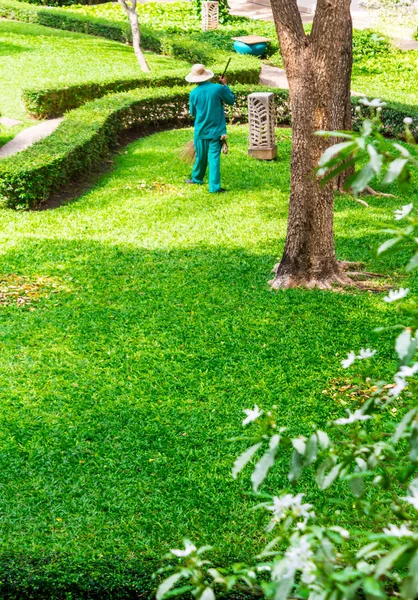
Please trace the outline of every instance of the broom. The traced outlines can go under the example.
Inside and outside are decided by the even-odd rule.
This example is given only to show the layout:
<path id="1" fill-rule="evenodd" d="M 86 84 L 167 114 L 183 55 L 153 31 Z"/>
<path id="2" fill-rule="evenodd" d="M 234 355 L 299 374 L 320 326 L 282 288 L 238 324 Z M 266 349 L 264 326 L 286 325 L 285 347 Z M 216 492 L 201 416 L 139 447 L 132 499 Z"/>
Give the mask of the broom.
<path id="1" fill-rule="evenodd" d="M 191 140 L 182 148 L 179 155 L 180 159 L 188 164 L 193 165 L 196 159 L 196 153 L 193 140 Z M 227 136 L 224 135 L 221 137 L 222 151 L 225 154 L 229 153 L 228 152 Z M 225 77 L 228 68 L 231 61 L 230 57 L 222 74 L 221 78 Z"/>

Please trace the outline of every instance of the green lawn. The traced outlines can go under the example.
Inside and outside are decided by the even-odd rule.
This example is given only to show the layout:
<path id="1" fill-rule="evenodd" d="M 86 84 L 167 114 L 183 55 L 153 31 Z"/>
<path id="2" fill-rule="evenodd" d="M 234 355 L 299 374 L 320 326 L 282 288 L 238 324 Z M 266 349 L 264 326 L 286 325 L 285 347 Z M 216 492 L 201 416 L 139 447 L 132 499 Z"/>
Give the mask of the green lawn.
<path id="1" fill-rule="evenodd" d="M 26 87 L 50 86 L 56 83 L 78 83 L 103 81 L 126 77 L 139 76 L 141 73 L 132 49 L 126 45 L 101 38 L 53 29 L 37 25 L 4 20 L 0 20 L 0 111 L 2 115 L 29 121 L 25 114 L 24 106 L 21 100 L 21 90 Z M 155 71 L 167 71 L 174 67 L 187 66 L 184 62 L 168 57 L 147 53 L 150 66 Z"/>
<path id="2" fill-rule="evenodd" d="M 266 410 L 277 404 L 280 423 L 295 433 L 305 433 L 345 411 L 338 398 L 323 392 L 347 380 L 339 362 L 351 349 L 377 345 L 382 363 L 392 356 L 390 334 L 377 339 L 371 332 L 377 324 L 397 322 L 394 308 L 381 302 L 380 295 L 295 290 L 273 294 L 265 283 L 283 247 L 287 210 L 290 131 L 279 130 L 279 162 L 257 162 L 247 157 L 247 128 L 230 127 L 231 152 L 223 161 L 223 182 L 230 192 L 211 196 L 204 187 L 184 185 L 190 169 L 176 158 L 178 150 L 191 136 L 191 130 L 163 132 L 130 145 L 94 189 L 71 204 L 45 212 L 0 212 L 2 250 L 0 273 L 53 278 L 57 292 L 29 306 L 5 306 L 0 311 L 1 349 L 0 470 L 3 476 L 0 509 L 2 596 L 15 581 L 17 598 L 38 585 L 41 594 L 58 597 L 61 584 L 78 598 L 101 583 L 108 594 L 114 585 L 121 594 L 132 586 L 147 590 L 153 587 L 149 577 L 165 550 L 179 545 L 184 537 L 215 544 L 217 559 L 250 558 L 263 543 L 251 507 L 249 473 L 235 483 L 229 473 L 241 445 L 227 440 L 241 431 L 242 410 L 256 403 Z M 403 201 L 370 198 L 370 210 L 342 196 L 336 202 L 337 253 L 341 259 L 364 260 L 368 269 L 388 273 L 399 272 L 404 258 L 376 259 L 375 248 L 385 237 L 380 228 L 392 223 L 392 209 Z M 321 499 L 322 517 L 355 526 L 357 517 L 346 510 L 348 492 L 341 487 L 335 499 Z M 272 492 L 286 486 L 287 456 L 265 489 Z M 311 478 L 306 474 L 299 487 L 309 501 L 318 497 Z M 407 282 L 395 274 L 394 285 Z"/>

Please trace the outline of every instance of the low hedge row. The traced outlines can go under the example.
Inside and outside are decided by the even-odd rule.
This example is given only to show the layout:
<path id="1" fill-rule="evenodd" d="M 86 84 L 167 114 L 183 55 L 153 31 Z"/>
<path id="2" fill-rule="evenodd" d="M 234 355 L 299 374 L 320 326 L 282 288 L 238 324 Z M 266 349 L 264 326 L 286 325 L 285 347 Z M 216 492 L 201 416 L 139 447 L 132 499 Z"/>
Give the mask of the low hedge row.
<path id="1" fill-rule="evenodd" d="M 103 160 L 116 146 L 123 132 L 134 127 L 150 127 L 162 125 L 190 124 L 188 109 L 188 99 L 190 88 L 177 86 L 173 88 L 138 89 L 124 93 L 105 96 L 68 113 L 64 121 L 52 135 L 22 152 L 0 161 L 0 196 L 5 205 L 12 208 L 34 208 L 67 184 L 95 170 Z M 388 103 L 382 114 L 385 135 L 401 136 L 404 130 L 404 117 L 412 117 L 418 124 L 418 108 L 396 103 Z M 254 91 L 267 91 L 264 86 L 235 86 L 236 105 L 227 111 L 230 122 L 246 122 L 248 117 L 247 108 L 247 95 Z M 290 125 L 291 119 L 288 92 L 284 90 L 269 90 L 274 92 L 279 124 Z M 359 98 L 352 98 L 353 114 L 359 102 Z M 417 136 L 418 130 L 416 123 L 412 130 Z"/>
<path id="2" fill-rule="evenodd" d="M 134 127 L 150 127 L 162 125 L 189 124 L 188 99 L 190 87 L 175 87 L 173 88 L 139 89 L 124 93 L 105 96 L 68 113 L 64 121 L 53 134 L 26 150 L 13 156 L 0 160 L 0 196 L 4 205 L 13 208 L 34 208 L 70 182 L 94 171 L 108 154 L 116 147 L 122 133 Z M 242 86 L 235 89 L 237 101 L 235 107 L 230 112 L 231 120 L 244 122 L 247 118 L 247 94 L 256 89 L 265 91 L 265 88 Z M 287 99 L 287 92 L 281 92 L 275 95 L 281 111 L 283 123 L 291 121 Z"/>
<path id="3" fill-rule="evenodd" d="M 157 76 L 142 76 L 133 78 L 110 81 L 84 83 L 71 85 L 58 85 L 53 87 L 36 89 L 27 89 L 23 91 L 23 99 L 28 113 L 35 118 L 54 118 L 60 116 L 65 112 L 78 107 L 87 102 L 101 97 L 110 93 L 117 93 L 145 87 L 149 88 L 179 86 L 186 85 L 185 79 L 186 71 L 180 70 Z M 259 80 L 260 63 L 251 61 L 249 65 L 239 63 L 238 65 L 231 65 L 228 74 L 228 79 L 231 84 L 257 84 Z M 225 65 L 216 65 L 211 66 L 215 73 L 221 73 Z"/>
<path id="4" fill-rule="evenodd" d="M 418 139 L 418 106 L 412 105 L 408 105 L 397 102 L 387 101 L 385 106 L 382 110 L 381 116 L 383 125 L 383 134 L 389 137 L 404 137 L 405 129 L 404 119 L 407 117 L 414 119 L 410 129 L 416 139 Z M 364 108 L 361 102 L 361 97 L 352 97 L 351 101 L 353 110 L 353 128 L 358 130 L 358 116 L 355 109 L 359 106 Z M 367 113 L 364 109 L 363 113 Z"/>
<path id="5" fill-rule="evenodd" d="M 185 73 L 177 71 L 168 75 L 148 77 L 144 75 L 127 79 L 110 81 L 84 83 L 67 86 L 63 84 L 45 89 L 27 89 L 23 91 L 23 97 L 28 113 L 36 118 L 51 118 L 62 115 L 66 111 L 82 105 L 83 103 L 110 93 L 125 91 L 145 86 L 183 85 Z M 124 43 L 131 43 L 131 32 L 128 23 L 112 21 L 70 12 L 58 8 L 38 6 L 16 0 L 0 0 L 0 17 L 39 24 L 49 27 L 103 37 Z M 204 63 L 211 66 L 215 72 L 221 73 L 229 55 L 226 51 L 216 48 L 208 42 L 189 38 L 178 34 L 169 34 L 156 31 L 146 25 L 141 27 L 142 47 L 147 50 L 181 59 L 191 63 Z M 254 84 L 258 83 L 260 68 L 260 61 L 253 57 L 237 56 L 231 65 L 228 74 L 231 83 Z"/>
<path id="6" fill-rule="evenodd" d="M 14 0 L 0 0 L 0 17 L 25 22 L 39 24 L 48 27 L 103 37 L 128 44 L 131 40 L 131 34 L 129 25 L 124 23 L 117 23 L 104 19 L 94 18 L 76 14 L 59 8 L 46 6 L 40 6 Z"/>

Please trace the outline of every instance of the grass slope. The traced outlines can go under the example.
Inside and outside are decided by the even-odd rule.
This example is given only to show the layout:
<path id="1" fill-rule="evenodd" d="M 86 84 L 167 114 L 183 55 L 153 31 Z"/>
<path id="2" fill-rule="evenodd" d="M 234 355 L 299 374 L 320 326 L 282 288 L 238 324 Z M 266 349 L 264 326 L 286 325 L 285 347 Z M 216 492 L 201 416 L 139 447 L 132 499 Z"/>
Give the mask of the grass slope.
<path id="1" fill-rule="evenodd" d="M 344 412 L 344 406 L 322 391 L 347 380 L 339 362 L 351 349 L 379 345 L 382 360 L 392 356 L 389 334 L 377 342 L 370 332 L 378 324 L 396 322 L 395 309 L 371 294 L 310 292 L 298 290 L 272 294 L 266 283 L 284 241 L 289 181 L 289 131 L 279 130 L 279 163 L 252 161 L 247 155 L 247 128 L 231 127 L 231 153 L 223 159 L 223 181 L 230 193 L 211 196 L 204 187 L 184 185 L 189 168 L 177 160 L 177 151 L 192 135 L 188 130 L 165 132 L 132 144 L 117 158 L 115 168 L 78 201 L 53 211 L 25 213 L 1 211 L 2 250 L 0 272 L 31 277 L 49 276 L 66 288 L 29 307 L 7 306 L 0 311 L 1 352 L 0 463 L 2 478 L 0 509 L 2 596 L 17 588 L 16 597 L 26 597 L 35 586 L 39 597 L 64 597 L 60 589 L 72 589 L 78 598 L 103 582 L 101 598 L 126 594 L 130 585 L 151 589 L 150 573 L 166 550 L 179 545 L 184 537 L 215 544 L 217 559 L 251 558 L 262 542 L 252 507 L 248 474 L 234 483 L 229 472 L 241 445 L 227 440 L 241 431 L 242 410 L 256 403 L 266 410 L 277 404 L 280 421 L 295 434 L 305 433 Z M 371 198 L 369 211 L 344 196 L 336 204 L 337 252 L 341 259 L 364 260 L 369 268 L 387 273 L 398 270 L 403 259 L 375 259 L 374 248 L 384 238 L 379 229 L 391 223 L 391 210 L 400 202 Z M 336 518 L 334 510 L 346 507 L 347 491 L 342 488 L 336 500 L 321 500 L 322 516 L 355 525 L 356 517 L 346 511 Z M 286 486 L 287 456 L 265 489 L 272 492 Z M 308 502 L 318 497 L 311 479 L 306 475 L 300 485 Z"/>
<path id="2" fill-rule="evenodd" d="M 21 98 L 21 91 L 25 87 L 47 86 L 56 83 L 79 83 L 137 76 L 141 73 L 132 49 L 120 43 L 91 36 L 58 30 L 31 24 L 0 20 L 0 114 L 28 121 Z M 146 53 L 150 66 L 155 71 L 168 71 L 172 68 L 187 65 L 181 61 L 168 57 Z"/>

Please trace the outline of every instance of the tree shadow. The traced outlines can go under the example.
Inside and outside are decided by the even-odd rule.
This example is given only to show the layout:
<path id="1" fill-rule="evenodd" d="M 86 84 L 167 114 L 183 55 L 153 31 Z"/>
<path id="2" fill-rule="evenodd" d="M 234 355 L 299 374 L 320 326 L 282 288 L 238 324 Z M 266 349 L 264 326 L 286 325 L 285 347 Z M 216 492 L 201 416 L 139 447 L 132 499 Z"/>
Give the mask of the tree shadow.
<path id="1" fill-rule="evenodd" d="M 0 44 L 0 56 L 11 56 L 13 55 L 32 51 L 30 48 L 18 45 L 19 44 L 13 44 L 9 42 L 2 41 Z"/>
<path id="2" fill-rule="evenodd" d="M 108 562 L 125 574 L 118 579 L 120 590 L 128 591 L 141 580 L 142 589 L 153 589 L 149 576 L 164 552 L 185 537 L 213 542 L 220 560 L 247 560 L 255 553 L 259 527 L 249 512 L 248 482 L 234 483 L 230 476 L 231 463 L 242 446 L 227 441 L 239 433 L 243 409 L 256 403 L 267 411 L 275 404 L 280 424 L 288 427 L 291 434 L 305 434 L 343 411 L 343 406 L 322 393 L 332 382 L 347 378 L 339 363 L 349 350 L 374 345 L 373 327 L 396 322 L 396 315 L 370 295 L 342 294 L 300 290 L 272 293 L 266 284 L 273 258 L 269 253 L 202 245 L 183 248 L 150 249 L 92 241 L 27 238 L 0 257 L 0 272 L 31 276 L 42 275 L 55 278 L 67 286 L 30 307 L 9 307 L 0 312 L 3 349 L 0 367 L 2 391 L 0 467 L 4 484 L 0 505 L 5 552 L 21 551 L 39 590 L 57 586 L 58 573 L 67 573 L 60 584 L 68 591 L 73 565 L 84 557 L 73 583 L 79 597 L 90 596 L 92 564 L 98 585 L 107 581 Z M 268 489 L 286 486 L 287 458 L 275 468 Z M 27 585 L 17 560 L 7 562 L 14 589 Z M 392 357 L 387 338 L 379 344 L 383 358 Z M 45 526 L 51 514 L 60 516 L 51 528 Z M 108 558 L 102 563 L 96 560 L 101 553 Z M 336 503 L 348 500 L 343 492 Z M 25 527 L 15 527 L 23 518 Z"/>

